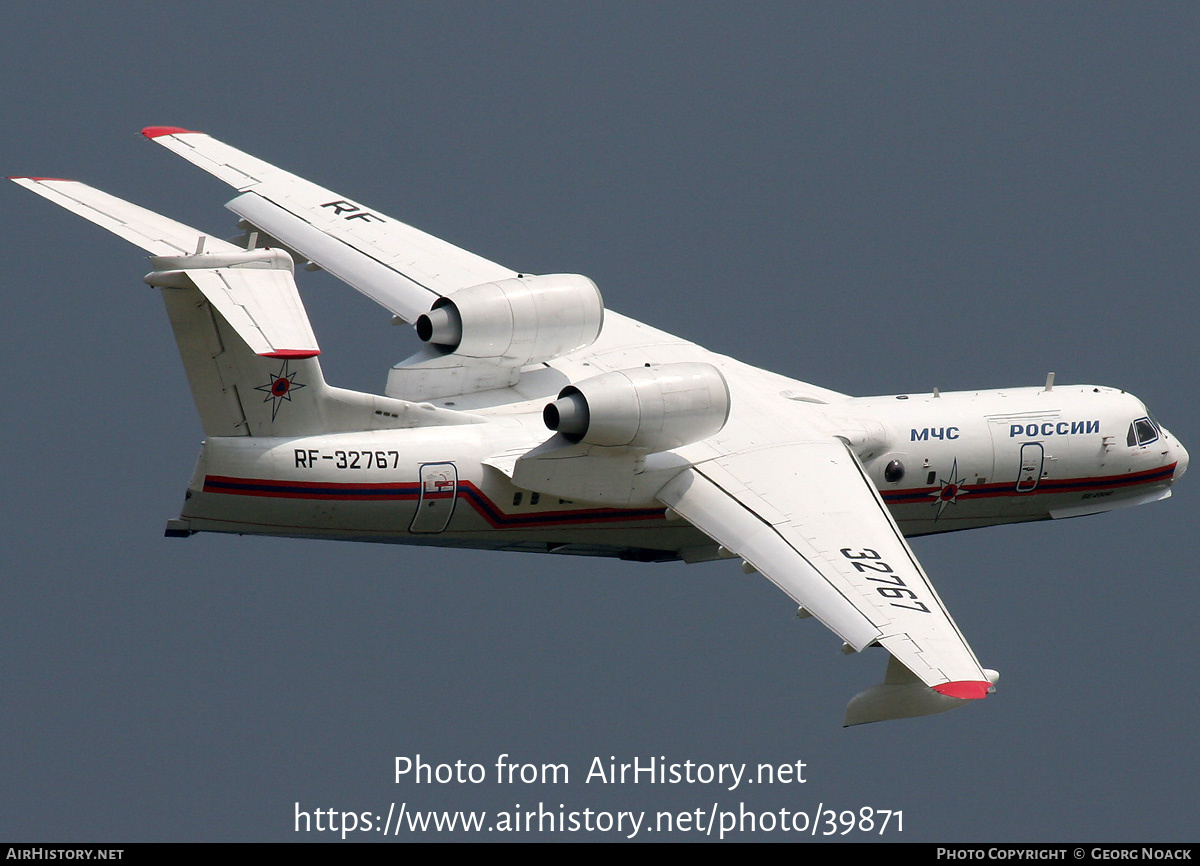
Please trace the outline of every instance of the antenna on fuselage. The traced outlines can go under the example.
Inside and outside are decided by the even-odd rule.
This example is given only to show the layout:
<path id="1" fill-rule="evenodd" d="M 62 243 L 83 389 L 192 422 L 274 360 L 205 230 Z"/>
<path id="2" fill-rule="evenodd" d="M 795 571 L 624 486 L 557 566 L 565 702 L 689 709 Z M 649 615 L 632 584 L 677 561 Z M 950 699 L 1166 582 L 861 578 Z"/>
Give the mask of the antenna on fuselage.
<path id="1" fill-rule="evenodd" d="M 1048 392 L 1053 390 L 1055 376 L 1055 372 L 1049 372 L 1047 376 L 1044 390 Z"/>

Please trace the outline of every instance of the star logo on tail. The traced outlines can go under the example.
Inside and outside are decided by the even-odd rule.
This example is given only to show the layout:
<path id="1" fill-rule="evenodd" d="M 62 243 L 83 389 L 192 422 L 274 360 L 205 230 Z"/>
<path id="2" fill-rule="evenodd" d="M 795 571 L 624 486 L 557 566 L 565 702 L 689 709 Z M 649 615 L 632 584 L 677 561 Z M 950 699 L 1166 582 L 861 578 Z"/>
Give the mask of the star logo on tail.
<path id="1" fill-rule="evenodd" d="M 278 374 L 271 374 L 271 381 L 264 385 L 254 388 L 267 394 L 262 402 L 272 402 L 272 422 L 274 421 L 281 405 L 285 401 L 290 402 L 292 393 L 307 386 L 296 381 L 296 374 L 289 371 L 289 362 L 285 359 Z"/>

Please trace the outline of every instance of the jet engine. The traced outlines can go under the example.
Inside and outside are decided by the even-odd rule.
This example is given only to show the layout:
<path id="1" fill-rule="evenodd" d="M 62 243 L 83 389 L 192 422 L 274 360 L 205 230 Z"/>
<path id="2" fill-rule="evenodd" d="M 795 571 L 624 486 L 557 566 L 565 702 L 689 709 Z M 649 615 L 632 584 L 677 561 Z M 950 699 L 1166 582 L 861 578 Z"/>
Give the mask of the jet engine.
<path id="1" fill-rule="evenodd" d="M 418 337 L 441 352 L 469 358 L 493 360 L 506 366 L 520 366 L 544 362 L 589 345 L 598 338 L 603 322 L 603 301 L 597 285 L 585 276 L 571 274 L 552 274 L 511 278 L 469 287 L 437 300 L 429 312 L 419 317 L 416 324 Z"/>
<path id="2" fill-rule="evenodd" d="M 544 408 L 543 417 L 548 428 L 561 434 L 571 442 L 605 446 L 627 446 L 657 452 L 699 441 L 720 431 L 728 419 L 731 401 L 728 385 L 716 367 L 705 363 L 673 363 L 611 372 L 587 379 L 562 389 L 557 400 Z"/>

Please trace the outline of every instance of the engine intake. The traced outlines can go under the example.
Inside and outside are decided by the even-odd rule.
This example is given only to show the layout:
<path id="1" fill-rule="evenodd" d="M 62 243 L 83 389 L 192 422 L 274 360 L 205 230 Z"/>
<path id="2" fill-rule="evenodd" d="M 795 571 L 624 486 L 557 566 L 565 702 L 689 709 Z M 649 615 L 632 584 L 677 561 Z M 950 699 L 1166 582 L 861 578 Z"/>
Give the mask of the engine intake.
<path id="1" fill-rule="evenodd" d="M 469 287 L 437 300 L 429 312 L 419 317 L 416 324 L 419 338 L 443 352 L 471 358 L 490 359 L 509 366 L 521 366 L 547 361 L 589 345 L 597 339 L 603 324 L 603 300 L 594 281 L 580 275 L 552 274 L 513 278 Z"/>
<path id="2" fill-rule="evenodd" d="M 606 446 L 629 446 L 657 452 L 699 441 L 721 431 L 728 418 L 731 402 L 728 386 L 717 367 L 704 363 L 674 363 L 651 367 L 617 371 L 587 379 L 562 389 L 557 400 L 544 407 L 543 418 L 548 428 L 559 433 L 572 442 Z"/>

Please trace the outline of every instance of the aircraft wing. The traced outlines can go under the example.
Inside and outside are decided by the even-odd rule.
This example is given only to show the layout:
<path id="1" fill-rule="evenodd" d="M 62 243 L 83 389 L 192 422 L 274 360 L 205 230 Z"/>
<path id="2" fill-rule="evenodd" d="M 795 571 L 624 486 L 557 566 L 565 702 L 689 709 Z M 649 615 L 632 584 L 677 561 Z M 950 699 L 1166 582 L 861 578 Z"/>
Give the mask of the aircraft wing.
<path id="1" fill-rule="evenodd" d="M 201 133 L 173 127 L 147 127 L 143 134 L 242 192 L 226 206 L 249 223 L 310 260 L 410 323 L 429 310 L 433 302 L 462 288 L 517 276 L 516 272 L 375 211 Z"/>
<path id="2" fill-rule="evenodd" d="M 212 174 L 242 193 L 225 205 L 244 221 L 325 270 L 406 321 L 412 324 L 440 298 L 450 296 L 462 289 L 519 276 L 517 272 L 440 239 L 268 163 L 205 134 L 176 127 L 154 126 L 143 129 L 143 135 Z M 672 335 L 606 309 L 602 333 L 590 352 L 589 363 L 597 364 L 596 352 L 654 348 L 656 354 L 688 359 L 707 352 Z M 804 390 L 826 401 L 845 395 L 807 385 Z"/>
<path id="3" fill-rule="evenodd" d="M 857 696 L 847 708 L 846 725 L 938 712 L 963 705 L 964 700 L 985 697 L 997 675 L 984 672 L 852 451 L 839 439 L 772 446 L 718 457 L 698 464 L 675 478 L 657 495 L 662 502 L 775 583 L 804 609 L 858 650 L 879 644 L 902 666 L 891 663 L 885 682 Z"/>

